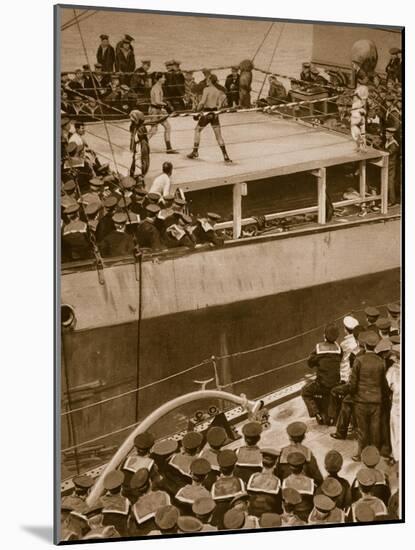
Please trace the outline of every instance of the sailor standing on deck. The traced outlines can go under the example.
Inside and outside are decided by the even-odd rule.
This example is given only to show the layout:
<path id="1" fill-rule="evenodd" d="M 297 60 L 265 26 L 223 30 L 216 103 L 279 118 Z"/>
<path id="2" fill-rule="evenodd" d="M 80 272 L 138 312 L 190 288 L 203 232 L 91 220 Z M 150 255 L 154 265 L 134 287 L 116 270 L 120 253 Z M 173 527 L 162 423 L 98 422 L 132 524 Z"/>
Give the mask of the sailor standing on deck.
<path id="1" fill-rule="evenodd" d="M 224 161 L 228 163 L 232 162 L 227 153 L 224 141 L 221 133 L 219 116 L 216 111 L 220 109 L 224 106 L 226 99 L 226 94 L 217 86 L 218 80 L 217 75 L 210 74 L 207 79 L 207 87 L 203 89 L 202 97 L 197 109 L 199 111 L 203 111 L 203 114 L 199 115 L 194 134 L 194 144 L 193 151 L 187 157 L 191 159 L 197 159 L 201 133 L 204 128 L 210 123 L 223 155 Z"/>

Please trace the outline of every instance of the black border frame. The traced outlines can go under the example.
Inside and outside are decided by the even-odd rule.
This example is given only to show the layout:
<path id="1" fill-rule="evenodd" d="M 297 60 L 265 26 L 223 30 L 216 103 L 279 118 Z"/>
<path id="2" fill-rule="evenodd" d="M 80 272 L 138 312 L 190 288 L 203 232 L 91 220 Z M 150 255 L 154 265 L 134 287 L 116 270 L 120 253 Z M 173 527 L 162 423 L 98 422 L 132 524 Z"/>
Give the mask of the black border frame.
<path id="1" fill-rule="evenodd" d="M 59 540 L 60 532 L 60 456 L 61 441 L 60 436 L 61 351 L 60 332 L 61 327 L 60 310 L 60 276 L 61 262 L 59 241 L 60 233 L 60 208 L 57 182 L 60 181 L 60 92 L 59 80 L 60 70 L 60 9 L 78 9 L 102 11 L 143 13 L 153 14 L 261 21 L 364 27 L 395 31 L 401 34 L 403 58 L 402 81 L 403 113 L 401 125 L 402 129 L 401 198 L 401 290 L 401 333 L 405 334 L 406 325 L 405 318 L 405 200 L 405 178 L 406 142 L 405 138 L 406 116 L 405 102 L 406 98 L 405 77 L 406 73 L 405 46 L 405 26 L 346 22 L 338 21 L 326 21 L 239 15 L 172 11 L 162 10 L 70 4 L 54 4 L 53 9 L 53 50 L 54 56 L 53 79 L 53 93 L 54 123 L 53 127 L 54 143 L 53 147 L 54 161 L 54 206 L 53 213 L 54 231 L 53 248 L 54 272 L 54 336 L 53 340 L 54 364 L 53 381 L 54 385 L 53 406 L 54 460 L 53 481 L 54 485 L 53 512 L 53 543 L 58 546 L 113 542 L 176 539 L 203 536 L 219 536 L 241 534 L 241 530 L 232 530 L 212 532 L 172 534 L 136 537 L 125 537 L 114 539 L 104 539 L 69 541 Z M 315 529 L 345 528 L 378 525 L 406 524 L 406 496 L 405 477 L 406 473 L 405 442 L 406 417 L 405 412 L 406 391 L 405 378 L 405 342 L 405 338 L 401 344 L 401 461 L 400 465 L 401 475 L 400 507 L 401 519 L 388 521 L 378 521 L 356 524 L 342 524 L 293 526 L 289 528 L 277 528 L 244 530 L 243 533 L 282 532 Z"/>

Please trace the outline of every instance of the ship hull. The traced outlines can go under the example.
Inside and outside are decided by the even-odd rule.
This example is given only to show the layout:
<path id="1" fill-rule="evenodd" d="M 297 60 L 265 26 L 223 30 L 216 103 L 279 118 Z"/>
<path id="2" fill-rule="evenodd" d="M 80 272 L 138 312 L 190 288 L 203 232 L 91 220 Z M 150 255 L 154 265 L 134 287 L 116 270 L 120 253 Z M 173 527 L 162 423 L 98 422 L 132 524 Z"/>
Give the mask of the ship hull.
<path id="1" fill-rule="evenodd" d="M 135 279 L 138 272 L 132 263 L 109 265 L 104 270 L 105 284 L 100 286 L 95 269 L 72 268 L 62 272 L 62 302 L 75 308 L 76 329 L 63 332 L 62 340 L 62 381 L 63 409 L 80 407 L 130 391 L 127 395 L 62 418 L 62 449 L 93 439 L 130 425 L 166 401 L 200 387 L 193 381 L 213 378 L 228 391 L 253 398 L 300 380 L 309 372 L 305 358 L 322 335 L 324 324 L 352 312 L 363 322 L 363 310 L 368 304 L 381 306 L 400 297 L 400 219 L 395 217 L 374 222 L 255 240 L 159 261 L 144 261 L 142 265 L 142 285 Z M 114 444 L 125 437 L 125 432 L 98 441 L 104 445 Z M 142 314 L 140 318 L 140 287 L 142 291 Z M 145 388 L 137 394 L 134 390 L 137 386 Z M 186 428 L 185 424 L 174 429 Z"/>

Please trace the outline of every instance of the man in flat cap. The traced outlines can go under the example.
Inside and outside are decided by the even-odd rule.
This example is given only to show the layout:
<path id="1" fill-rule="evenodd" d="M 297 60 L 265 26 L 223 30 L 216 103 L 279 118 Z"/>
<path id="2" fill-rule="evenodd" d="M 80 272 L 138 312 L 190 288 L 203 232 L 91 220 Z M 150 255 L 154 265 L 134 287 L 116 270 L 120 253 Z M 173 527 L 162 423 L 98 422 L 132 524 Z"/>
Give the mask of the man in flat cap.
<path id="1" fill-rule="evenodd" d="M 289 444 L 281 448 L 281 450 L 277 465 L 276 472 L 281 481 L 282 481 L 291 474 L 292 470 L 288 462 L 288 457 L 291 452 L 299 451 L 304 455 L 305 459 L 304 470 L 305 474 L 313 479 L 318 487 L 323 480 L 323 478 L 317 463 L 317 461 L 311 449 L 304 444 L 305 435 L 307 431 L 307 427 L 304 422 L 296 421 L 289 424 L 286 429 L 289 440 Z"/>
<path id="2" fill-rule="evenodd" d="M 216 508 L 214 513 L 212 523 L 220 529 L 223 528 L 223 516 L 230 506 L 231 501 L 236 497 L 246 494 L 245 489 L 245 484 L 240 478 L 235 476 L 234 471 L 237 460 L 237 456 L 234 451 L 225 449 L 220 451 L 217 458 L 220 470 L 220 475 L 213 485 L 211 491 L 212 497 L 216 504 Z"/>
<path id="3" fill-rule="evenodd" d="M 103 203 L 104 209 L 104 215 L 100 219 L 97 225 L 95 234 L 96 242 L 99 243 L 103 240 L 103 238 L 113 231 L 115 229 L 114 224 L 112 217 L 114 214 L 118 203 L 118 199 L 113 194 L 104 199 Z"/>
<path id="4" fill-rule="evenodd" d="M 332 524 L 345 523 L 345 515 L 343 511 L 337 507 L 333 499 L 330 498 L 324 494 L 319 494 L 314 496 L 313 502 L 314 506 L 308 518 L 307 522 L 309 525 Z"/>
<path id="5" fill-rule="evenodd" d="M 315 79 L 313 74 L 311 70 L 312 69 L 311 64 L 310 62 L 303 62 L 302 65 L 302 69 L 300 75 L 300 80 L 304 82 L 314 82 Z"/>
<path id="6" fill-rule="evenodd" d="M 195 458 L 190 465 L 191 483 L 184 486 L 177 491 L 175 498 L 178 507 L 183 515 L 191 515 L 192 511 L 192 506 L 197 499 L 210 497 L 210 493 L 204 486 L 205 480 L 211 469 L 210 464 L 205 458 Z"/>
<path id="7" fill-rule="evenodd" d="M 282 489 L 292 488 L 299 492 L 302 500 L 296 507 L 296 512 L 299 518 L 306 522 L 313 507 L 313 498 L 316 487 L 313 479 L 305 475 L 304 470 L 305 458 L 304 454 L 298 451 L 294 451 L 289 454 L 287 459 L 291 469 L 291 474 L 283 480 Z"/>
<path id="8" fill-rule="evenodd" d="M 272 528 L 281 527 L 282 525 L 281 518 L 280 514 L 276 513 L 263 513 L 259 520 L 259 527 L 262 528 Z"/>
<path id="9" fill-rule="evenodd" d="M 151 76 L 149 72 L 151 65 L 151 60 L 147 58 L 141 59 L 141 67 L 136 68 L 131 78 L 130 85 L 131 89 L 137 94 L 138 100 L 138 104 L 147 102 L 150 98 L 151 80 Z"/>
<path id="10" fill-rule="evenodd" d="M 210 490 L 211 490 L 213 484 L 219 476 L 219 465 L 217 459 L 218 454 L 227 441 L 227 435 L 225 429 L 220 426 L 213 426 L 208 429 L 206 436 L 207 445 L 202 450 L 199 456 L 208 460 L 211 467 L 211 469 L 205 481 L 205 487 Z"/>
<path id="11" fill-rule="evenodd" d="M 365 308 L 364 312 L 366 316 L 366 320 L 367 324 L 365 329 L 367 330 L 365 331 L 373 330 L 374 332 L 378 332 L 378 327 L 377 329 L 376 322 L 377 320 L 380 316 L 380 312 L 378 308 L 371 306 L 369 306 Z"/>
<path id="12" fill-rule="evenodd" d="M 372 469 L 364 468 L 359 470 L 356 477 L 362 496 L 362 497 L 352 504 L 349 514 L 349 521 L 356 522 L 356 510 L 360 504 L 365 504 L 370 506 L 374 512 L 375 516 L 379 516 L 383 514 L 387 514 L 387 508 L 383 502 L 372 494 L 372 490 L 376 483 L 376 475 Z"/>
<path id="13" fill-rule="evenodd" d="M 150 474 L 147 468 L 142 468 L 137 471 L 130 480 L 130 488 L 132 499 L 134 503 L 131 511 L 128 528 L 129 536 L 141 536 L 149 534 L 149 532 L 155 529 L 156 525 L 154 521 L 156 513 L 160 507 L 171 505 L 170 496 L 165 491 L 153 489 L 151 485 Z"/>
<path id="14" fill-rule="evenodd" d="M 102 204 L 101 202 L 91 202 L 84 207 L 84 210 L 87 220 L 86 219 L 89 229 L 90 233 L 93 237 L 95 241 L 95 234 L 97 226 L 98 225 L 100 216 L 101 216 Z"/>
<path id="15" fill-rule="evenodd" d="M 156 512 L 154 520 L 157 529 L 150 531 L 147 535 L 155 535 L 172 534 L 177 533 L 177 522 L 179 518 L 179 510 L 175 506 L 171 505 L 165 505 L 158 509 Z"/>
<path id="16" fill-rule="evenodd" d="M 243 529 L 255 529 L 259 527 L 258 518 L 250 513 L 250 496 L 246 493 L 233 498 L 230 504 L 230 510 L 236 510 L 242 512 L 244 516 L 244 522 L 242 526 Z"/>
<path id="17" fill-rule="evenodd" d="M 154 488 L 158 488 L 167 492 L 171 495 L 174 495 L 177 490 L 177 486 L 175 480 L 174 473 L 171 472 L 171 469 L 168 463 L 169 459 L 177 452 L 179 445 L 175 439 L 168 438 L 156 442 L 151 450 L 151 455 L 154 459 L 159 473 L 159 479 L 153 486 Z"/>
<path id="18" fill-rule="evenodd" d="M 300 519 L 296 513 L 296 507 L 301 504 L 302 500 L 301 494 L 295 489 L 291 488 L 283 488 L 282 491 L 282 504 L 283 512 L 281 515 L 281 526 L 286 527 L 303 525 L 307 524 L 301 519 Z"/>
<path id="19" fill-rule="evenodd" d="M 130 501 L 122 495 L 121 491 L 124 480 L 124 474 L 119 470 L 113 470 L 105 475 L 103 486 L 106 492 L 101 498 L 103 507 L 102 512 L 103 519 L 101 523 L 105 526 L 113 526 L 121 536 L 127 536 L 127 527 L 130 508 Z"/>
<path id="20" fill-rule="evenodd" d="M 361 456 L 361 460 L 365 467 L 372 470 L 374 473 L 377 481 L 372 489 L 372 495 L 380 499 L 387 505 L 391 495 L 390 486 L 388 476 L 382 470 L 377 467 L 379 464 L 381 456 L 377 448 L 373 446 L 368 446 L 362 450 Z M 356 477 L 351 486 L 352 494 L 352 499 L 355 503 L 362 495 L 357 478 Z"/>
<path id="21" fill-rule="evenodd" d="M 171 89 L 171 102 L 173 107 L 175 111 L 183 111 L 185 108 L 184 99 L 186 86 L 185 82 L 185 78 L 183 73 L 180 67 L 181 62 L 176 59 L 172 59 L 173 65 L 172 64 L 173 75 L 173 86 Z"/>
<path id="22" fill-rule="evenodd" d="M 104 180 L 100 177 L 94 176 L 89 180 L 89 184 L 87 189 L 81 196 L 80 202 L 85 206 L 90 203 L 102 203 L 105 197 L 105 188 L 106 186 Z"/>
<path id="23" fill-rule="evenodd" d="M 227 99 L 227 106 L 231 107 L 235 106 L 236 108 L 239 104 L 239 67 L 234 65 L 231 69 L 231 73 L 227 75 L 225 82 L 225 86 Z"/>
<path id="24" fill-rule="evenodd" d="M 376 515 L 370 505 L 362 502 L 355 507 L 353 521 L 355 523 L 365 523 L 374 521 L 376 519 Z"/>
<path id="25" fill-rule="evenodd" d="M 72 478 L 73 490 L 71 494 L 62 497 L 61 504 L 61 509 L 80 511 L 81 513 L 85 510 L 86 506 L 86 499 L 89 493 L 91 487 L 93 486 L 94 482 L 93 478 L 87 475 L 78 475 Z"/>
<path id="26" fill-rule="evenodd" d="M 386 66 L 385 71 L 387 75 L 387 79 L 389 79 L 395 82 L 401 82 L 402 77 L 401 72 L 402 72 L 401 67 L 402 62 L 401 57 L 401 49 L 394 47 L 389 50 L 390 58 Z"/>
<path id="27" fill-rule="evenodd" d="M 400 334 L 400 317 L 401 311 L 400 304 L 396 303 L 390 303 L 387 307 L 388 312 L 388 316 L 391 322 L 390 333 L 391 336 L 395 334 Z"/>
<path id="28" fill-rule="evenodd" d="M 115 70 L 122 74 L 121 81 L 122 79 L 122 84 L 129 86 L 131 78 L 131 75 L 134 71 L 136 67 L 136 62 L 133 48 L 131 44 L 131 40 L 127 38 L 127 34 L 124 39 L 117 44 L 115 56 Z"/>
<path id="29" fill-rule="evenodd" d="M 250 513 L 259 518 L 265 513 L 272 512 L 282 513 L 281 502 L 281 483 L 279 479 L 274 473 L 277 460 L 279 456 L 279 451 L 272 448 L 262 448 L 261 450 L 263 467 L 261 472 L 252 474 L 247 484 L 247 491 L 249 495 L 250 504 L 249 502 Z"/>
<path id="30" fill-rule="evenodd" d="M 127 458 L 123 462 L 120 469 L 124 472 L 125 479 L 123 486 L 125 496 L 128 496 L 128 491 L 132 477 L 140 469 L 147 469 L 150 475 L 150 479 L 153 486 L 159 482 L 160 478 L 157 466 L 154 460 L 150 455 L 151 450 L 155 442 L 154 437 L 150 432 L 146 431 L 137 435 L 134 440 L 134 448 Z"/>
<path id="31" fill-rule="evenodd" d="M 346 506 L 343 497 L 344 497 L 343 488 L 339 481 L 335 478 L 328 476 L 323 482 L 321 486 L 316 489 L 315 495 L 324 495 L 329 498 L 334 502 L 337 509 L 343 511 L 348 509 L 350 505 Z M 343 520 L 339 522 L 344 522 Z"/>
<path id="32" fill-rule="evenodd" d="M 262 455 L 258 445 L 261 437 L 262 427 L 259 422 L 247 422 L 242 428 L 245 444 L 236 450 L 236 453 L 238 458 L 235 470 L 235 475 L 244 481 L 245 485 L 253 473 L 262 471 Z"/>
<path id="33" fill-rule="evenodd" d="M 340 364 L 342 359 L 343 353 L 342 349 L 336 341 L 339 335 L 339 331 L 336 325 L 330 324 L 325 327 L 325 338 L 323 342 L 318 343 L 308 359 L 308 366 L 316 370 L 316 380 L 307 383 L 303 388 L 302 396 L 310 417 L 315 417 L 319 424 L 327 423 L 331 425 L 334 423 L 335 409 L 333 401 L 330 394 L 331 389 L 340 383 Z M 322 396 L 323 406 L 317 403 L 316 396 Z"/>
<path id="34" fill-rule="evenodd" d="M 100 39 L 101 41 L 96 53 L 96 57 L 97 63 L 101 65 L 103 73 L 111 73 L 114 71 L 115 57 L 115 51 L 113 47 L 109 41 L 109 36 L 106 34 L 101 34 Z"/>
<path id="35" fill-rule="evenodd" d="M 139 225 L 137 231 L 137 239 L 141 248 L 148 248 L 155 252 L 164 248 L 162 241 L 160 232 L 156 225 L 156 218 L 161 208 L 156 204 L 149 203 L 146 207 L 146 217 Z"/>
<path id="36" fill-rule="evenodd" d="M 211 531 L 217 531 L 217 527 L 214 526 L 211 522 L 213 513 L 216 507 L 215 501 L 209 496 L 200 498 L 195 501 L 192 506 L 192 513 L 198 520 L 202 522 L 203 526 L 202 531 L 206 532 Z"/>
<path id="37" fill-rule="evenodd" d="M 103 238 L 99 243 L 99 248 L 103 257 L 131 256 L 134 252 L 134 241 L 132 236 L 126 232 L 126 226 L 128 219 L 126 212 L 115 212 L 112 216 L 112 220 L 115 228 Z"/>
<path id="38" fill-rule="evenodd" d="M 70 203 L 64 210 L 64 215 L 68 221 L 63 227 L 62 232 L 62 261 L 70 261 L 83 260 L 92 258 L 92 248 L 88 234 L 88 228 L 86 223 L 80 219 L 80 205 L 77 203 Z"/>
<path id="39" fill-rule="evenodd" d="M 203 531 L 203 525 L 201 521 L 196 518 L 192 516 L 179 516 L 177 523 L 178 529 L 177 533 L 197 533 Z"/>
<path id="40" fill-rule="evenodd" d="M 365 349 L 365 353 L 356 357 L 354 362 L 350 379 L 350 393 L 353 398 L 357 429 L 358 448 L 353 460 L 360 461 L 360 456 L 363 449 L 369 445 L 373 445 L 379 449 L 381 448 L 381 412 L 382 402 L 387 392 L 386 374 L 384 361 L 375 353 L 375 348 L 379 341 L 379 336 L 372 331 L 364 332 L 362 337 Z"/>
<path id="41" fill-rule="evenodd" d="M 191 464 L 196 459 L 203 441 L 203 437 L 200 432 L 190 431 L 183 436 L 181 450 L 173 454 L 169 460 L 170 472 L 170 481 L 172 485 L 172 489 L 175 494 L 183 487 L 192 482 Z"/>
<path id="42" fill-rule="evenodd" d="M 343 465 L 343 457 L 337 450 L 331 450 L 327 452 L 324 461 L 324 466 L 329 476 L 323 482 L 317 490 L 316 494 L 324 493 L 324 489 L 327 492 L 327 480 L 330 480 L 328 485 L 333 486 L 333 480 L 338 482 L 341 487 L 341 494 L 335 498 L 338 507 L 344 510 L 348 510 L 352 502 L 351 487 L 349 481 L 345 478 L 339 475 Z M 326 482 L 326 484 L 323 489 L 324 482 Z"/>
<path id="43" fill-rule="evenodd" d="M 223 529 L 228 530 L 238 530 L 244 528 L 245 520 L 245 515 L 242 510 L 236 509 L 230 509 L 224 514 L 223 523 Z"/>

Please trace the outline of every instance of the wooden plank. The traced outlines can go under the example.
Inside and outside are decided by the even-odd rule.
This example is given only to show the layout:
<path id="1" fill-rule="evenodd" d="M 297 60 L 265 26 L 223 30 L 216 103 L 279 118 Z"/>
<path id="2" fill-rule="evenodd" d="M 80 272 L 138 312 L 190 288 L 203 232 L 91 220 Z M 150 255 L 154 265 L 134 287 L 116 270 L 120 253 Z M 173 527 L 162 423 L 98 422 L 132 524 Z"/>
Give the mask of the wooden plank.
<path id="1" fill-rule="evenodd" d="M 317 178 L 318 200 L 318 223 L 322 225 L 326 223 L 326 168 L 320 168 L 320 174 Z"/>
<path id="2" fill-rule="evenodd" d="M 387 214 L 388 208 L 388 176 L 389 154 L 383 158 L 383 165 L 381 169 L 381 214 Z"/>
<path id="3" fill-rule="evenodd" d="M 233 238 L 236 239 L 240 238 L 242 223 L 242 193 L 243 183 L 236 183 L 233 187 Z"/>
<path id="4" fill-rule="evenodd" d="M 363 160 L 359 162 L 359 188 L 360 196 L 363 200 L 365 198 L 366 190 L 366 162 L 367 161 Z"/>

